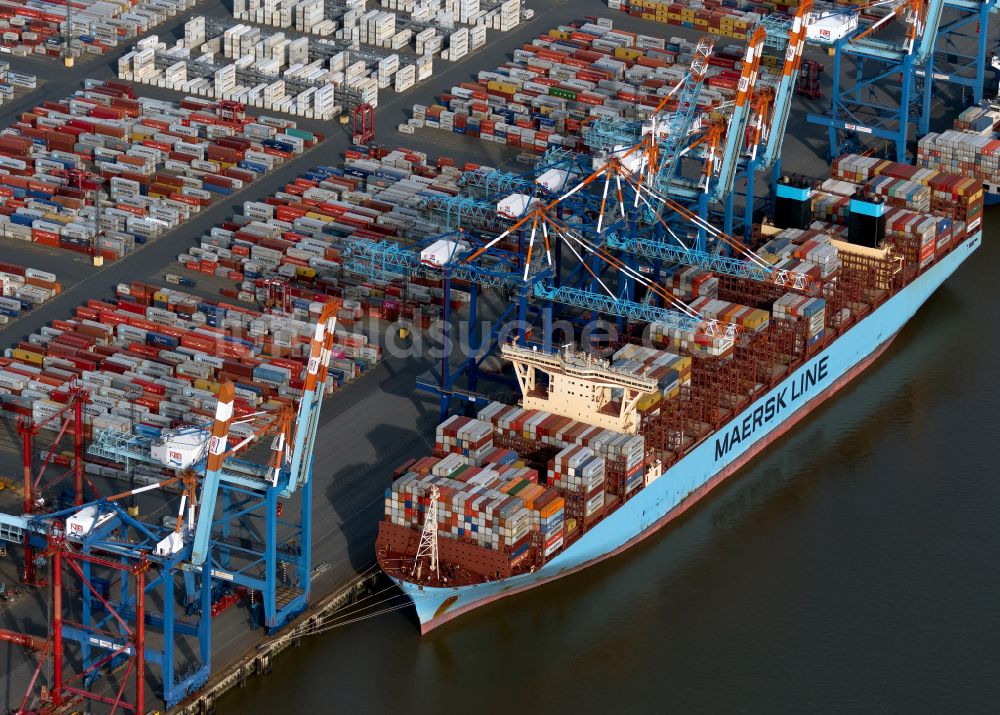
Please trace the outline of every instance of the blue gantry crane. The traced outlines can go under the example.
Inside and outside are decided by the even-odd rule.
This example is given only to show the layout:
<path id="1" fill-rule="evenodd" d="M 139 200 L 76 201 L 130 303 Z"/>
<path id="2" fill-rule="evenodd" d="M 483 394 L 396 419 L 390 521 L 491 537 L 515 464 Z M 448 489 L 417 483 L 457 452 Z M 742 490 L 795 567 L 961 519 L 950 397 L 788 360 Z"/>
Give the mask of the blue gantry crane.
<path id="1" fill-rule="evenodd" d="M 828 127 L 830 158 L 857 147 L 857 139 L 864 135 L 890 141 L 896 160 L 905 161 L 912 127 L 918 137 L 929 131 L 935 82 L 944 82 L 972 88 L 974 99 L 981 99 L 986 62 L 985 51 L 989 15 L 995 11 L 995 0 L 976 2 L 968 0 L 891 0 L 850 7 L 840 11 L 845 19 L 855 19 L 867 10 L 878 7 L 887 12 L 882 18 L 858 26 L 834 43 L 833 87 L 830 111 L 824 115 L 809 113 L 808 121 Z M 978 30 L 978 55 L 961 55 L 948 51 L 955 36 L 961 35 L 974 23 Z M 901 20 L 905 26 L 895 39 L 876 39 L 873 35 L 889 28 L 893 19 Z M 942 24 L 945 11 L 958 17 Z M 953 71 L 943 72 L 936 69 L 936 62 Z"/>
<path id="2" fill-rule="evenodd" d="M 49 639 L 60 660 L 49 690 L 53 705 L 79 696 L 106 703 L 124 703 L 122 690 L 111 700 L 88 688 L 102 673 L 125 663 L 136 678 L 133 709 L 142 712 L 144 664 L 159 666 L 163 699 L 169 709 L 206 683 L 210 670 L 212 605 L 225 590 L 242 589 L 253 603 L 252 614 L 268 629 L 279 629 L 306 607 L 311 581 L 312 462 L 319 417 L 333 345 L 337 307 L 326 303 L 315 326 L 297 408 L 235 415 L 236 384 L 229 382 L 220 385 L 214 423 L 174 429 L 155 436 L 106 429 L 96 434 L 89 450 L 93 456 L 129 465 L 141 463 L 160 467 L 170 475 L 162 480 L 79 506 L 43 515 L 0 515 L 0 539 L 28 537 L 49 559 L 53 585 L 66 574 L 80 579 L 80 606 L 71 623 L 63 620 L 61 603 L 55 604 Z M 178 515 L 158 524 L 142 520 L 120 507 L 120 500 L 143 492 L 180 488 Z M 64 642 L 77 643 L 82 672 L 64 678 L 61 656 Z M 268 460 L 250 459 L 254 446 L 270 447 Z M 146 642 L 147 631 L 155 634 L 155 647 Z M 178 610 L 179 593 L 187 609 Z"/>

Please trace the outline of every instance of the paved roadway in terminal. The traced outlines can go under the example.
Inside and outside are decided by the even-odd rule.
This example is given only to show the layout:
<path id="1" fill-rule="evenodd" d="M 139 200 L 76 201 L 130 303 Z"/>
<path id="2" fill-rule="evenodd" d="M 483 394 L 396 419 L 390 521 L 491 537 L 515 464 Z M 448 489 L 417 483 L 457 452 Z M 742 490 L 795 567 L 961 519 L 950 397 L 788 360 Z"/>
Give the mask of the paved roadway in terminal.
<path id="1" fill-rule="evenodd" d="M 390 358 L 325 403 L 314 458 L 314 563 L 327 562 L 333 567 L 316 579 L 313 595 L 322 594 L 372 563 L 374 535 L 382 512 L 382 495 L 392 469 L 408 457 L 428 453 L 438 415 L 436 402 L 414 391 L 414 379 L 432 364 L 429 360 Z M 4 242 L 6 258 L 57 273 L 67 286 L 63 294 L 0 331 L 0 345 L 8 346 L 53 320 L 65 317 L 85 299 L 110 295 L 117 283 L 161 277 L 166 267 L 214 225 L 231 215 L 244 200 L 266 197 L 312 165 L 340 163 L 343 151 L 350 146 L 348 134 L 340 124 L 300 120 L 302 126 L 329 134 L 325 144 L 288 163 L 236 195 L 220 201 L 178 229 L 116 262 L 96 270 L 80 255 L 30 244 Z M 383 92 L 376 116 L 379 142 L 469 161 L 514 167 L 511 151 L 499 145 L 470 140 L 435 130 L 418 130 L 415 135 L 396 134 L 395 127 L 408 118 L 413 103 L 429 104 L 443 91 L 507 60 L 513 49 L 554 26 L 584 15 L 608 16 L 621 28 L 666 36 L 698 37 L 692 30 L 651 23 L 611 11 L 597 0 L 528 2 L 537 11 L 534 19 L 505 34 L 491 32 L 486 47 L 455 65 L 437 60 L 433 77 L 404 93 Z M 48 98 L 62 98 L 82 87 L 83 79 L 113 77 L 118 57 L 130 48 L 125 47 L 67 70 L 52 60 L 11 58 L 13 68 L 45 77 L 45 86 L 2 107 L 6 120 Z M 804 111 L 825 110 L 825 102 L 798 102 L 785 148 L 786 170 L 821 175 L 824 170 L 824 131 L 804 123 Z M 216 619 L 213 629 L 215 673 L 259 641 L 263 633 L 248 630 L 245 611 L 232 609 Z M 0 708 L 18 707 L 35 661 L 10 644 L 0 646 L 0 659 L 10 663 L 10 676 L 0 680 Z M 44 635 L 46 619 L 43 594 L 34 594 L 11 608 L 0 608 L 0 626 Z M 21 473 L 16 438 L 9 424 L 0 431 L 0 473 L 12 476 Z M 218 0 L 207 0 L 192 12 L 153 31 L 165 38 L 178 36 L 184 21 L 194 14 L 229 15 Z M 10 558 L 0 561 L 0 581 L 14 582 L 17 562 Z M 178 93 L 136 84 L 139 95 L 177 99 Z"/>

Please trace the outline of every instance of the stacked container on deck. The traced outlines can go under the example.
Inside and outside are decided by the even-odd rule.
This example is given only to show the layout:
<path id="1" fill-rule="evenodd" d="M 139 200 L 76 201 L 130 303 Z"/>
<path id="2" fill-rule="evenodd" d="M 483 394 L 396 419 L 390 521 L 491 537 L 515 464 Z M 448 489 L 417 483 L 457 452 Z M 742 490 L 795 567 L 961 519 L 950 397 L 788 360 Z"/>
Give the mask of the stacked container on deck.
<path id="1" fill-rule="evenodd" d="M 30 416 L 37 421 L 59 409 L 67 401 L 69 384 L 78 380 L 91 394 L 85 409 L 87 423 L 97 430 L 105 428 L 128 429 L 134 411 L 136 421 L 148 433 L 190 422 L 206 423 L 212 419 L 220 381 L 232 379 L 236 387 L 236 416 L 277 409 L 283 403 L 293 403 L 300 397 L 314 323 L 240 308 L 169 289 L 135 283 L 118 286 L 118 298 L 106 301 L 92 300 L 77 309 L 73 318 L 54 321 L 7 351 L 0 361 L 0 386 L 4 387 L 3 412 L 6 417 Z M 326 385 L 327 393 L 356 377 L 380 358 L 378 349 L 358 347 L 364 337 L 338 330 Z M 125 393 L 136 387 L 142 394 L 129 401 Z M 323 305 L 313 305 L 313 321 Z M 246 428 L 234 425 L 234 433 Z"/>
<path id="2" fill-rule="evenodd" d="M 667 280 L 665 286 L 671 290 L 672 294 L 685 301 L 689 301 L 699 297 L 717 297 L 718 289 L 718 278 L 711 272 L 696 266 L 680 266 Z"/>
<path id="3" fill-rule="evenodd" d="M 602 513 L 605 505 L 605 460 L 595 456 L 594 452 L 586 446 L 573 445 L 565 448 L 557 454 L 550 463 L 548 474 L 548 483 L 560 491 L 566 501 L 566 517 L 576 519 L 578 523 L 586 524 Z"/>
<path id="4" fill-rule="evenodd" d="M 690 307 L 698 312 L 703 317 L 737 325 L 746 330 L 757 332 L 766 330 L 769 318 L 768 312 L 748 306 L 712 298 L 705 297 L 697 299 L 691 303 Z"/>
<path id="5" fill-rule="evenodd" d="M 997 126 L 1000 121 L 1000 107 L 989 102 L 982 105 L 966 108 L 954 121 L 954 129 L 938 133 L 929 133 L 918 141 L 917 163 L 924 167 L 975 178 L 990 185 L 988 190 L 994 193 L 1000 192 L 1000 135 L 997 131 Z"/>
<path id="6" fill-rule="evenodd" d="M 93 83 L 62 102 L 49 101 L 22 115 L 0 139 L 0 220 L 4 236 L 87 253 L 95 252 L 107 259 L 117 259 L 134 247 L 182 223 L 211 202 L 214 195 L 229 195 L 313 144 L 322 137 L 284 139 L 293 129 L 286 120 L 223 119 L 215 103 L 189 98 L 177 104 L 135 97 L 130 86 L 119 82 Z M 98 210 L 93 204 L 94 191 L 103 184 L 108 193 Z M 98 218 L 102 234 L 94 248 L 95 226 Z"/>
<path id="7" fill-rule="evenodd" d="M 680 38 L 665 39 L 612 29 L 612 21 L 603 18 L 591 23 L 560 27 L 514 51 L 514 59 L 491 71 L 480 71 L 475 82 L 465 82 L 441 96 L 441 105 L 414 105 L 414 121 L 421 125 L 538 152 L 557 146 L 585 151 L 581 136 L 583 122 L 598 117 L 635 117 L 656 107 L 689 69 L 694 45 Z M 710 59 L 705 87 L 698 98 L 704 108 L 734 95 L 739 78 L 738 61 L 743 51 L 736 47 L 727 55 L 722 48 Z"/>
<path id="8" fill-rule="evenodd" d="M 756 253 L 773 265 L 774 269 L 783 269 L 800 273 L 819 279 L 829 278 L 841 268 L 837 250 L 831 243 L 831 236 L 826 232 L 814 229 L 784 229 L 759 249 Z"/>
<path id="9" fill-rule="evenodd" d="M 854 154 L 843 156 L 834 161 L 834 178 L 850 183 L 840 189 L 846 194 L 853 189 L 883 196 L 891 208 L 885 213 L 886 237 L 909 261 L 920 269 L 926 268 L 951 247 L 961 242 L 968 235 L 981 231 L 984 194 L 982 181 L 964 176 Z M 826 201 L 827 213 L 831 208 L 829 200 L 816 193 L 813 204 Z M 848 205 L 841 200 L 840 207 Z"/>
<path id="10" fill-rule="evenodd" d="M 773 315 L 776 320 L 792 320 L 804 323 L 804 331 L 807 346 L 811 347 L 825 336 L 826 303 L 823 298 L 805 296 L 795 293 L 787 293 L 773 303 Z"/>
<path id="11" fill-rule="evenodd" d="M 537 472 L 527 468 L 489 462 L 481 466 L 471 465 L 468 457 L 452 452 L 443 457 L 429 457 L 417 461 L 385 492 L 385 517 L 394 525 L 422 528 L 433 487 L 438 489 L 437 520 L 440 537 L 471 543 L 486 549 L 505 552 L 513 565 L 525 557 L 532 542 L 531 533 L 539 534 L 538 544 L 550 555 L 563 545 L 564 502 L 555 490 L 538 485 Z M 492 429 L 489 423 L 464 424 L 476 432 Z"/>
<path id="12" fill-rule="evenodd" d="M 919 140 L 917 161 L 921 166 L 931 169 L 950 172 L 974 178 L 995 185 L 1000 184 L 1000 142 L 992 131 L 987 135 L 982 135 L 960 131 L 949 130 L 941 133 L 929 133 Z"/>
<path id="13" fill-rule="evenodd" d="M 643 397 L 636 407 L 643 413 L 659 404 L 660 400 L 668 400 L 676 397 L 680 389 L 690 385 L 691 380 L 692 358 L 688 356 L 682 356 L 650 347 L 626 344 L 612 355 L 612 367 L 616 370 L 656 379 L 658 383 L 658 392 Z"/>
<path id="14" fill-rule="evenodd" d="M 622 499 L 626 499 L 644 484 L 645 442 L 643 436 L 618 433 L 538 410 L 525 410 L 495 402 L 480 410 L 478 418 L 452 417 L 437 427 L 435 456 L 417 460 L 385 493 L 385 517 L 395 525 L 421 529 L 433 486 L 439 489 L 438 518 L 440 536 L 506 552 L 511 563 L 522 558 L 531 542 L 543 559 L 553 556 L 570 539 L 585 530 Z M 666 355 L 658 351 L 633 345 L 620 352 L 616 362 L 625 370 L 627 361 L 644 367 L 636 373 L 674 375 L 666 380 L 675 394 L 679 373 L 690 379 L 690 359 Z M 540 484 L 538 472 L 517 461 L 519 455 L 504 445 L 513 445 L 537 457 L 549 448 L 544 484 Z M 522 510 L 536 536 L 527 541 L 520 528 Z"/>

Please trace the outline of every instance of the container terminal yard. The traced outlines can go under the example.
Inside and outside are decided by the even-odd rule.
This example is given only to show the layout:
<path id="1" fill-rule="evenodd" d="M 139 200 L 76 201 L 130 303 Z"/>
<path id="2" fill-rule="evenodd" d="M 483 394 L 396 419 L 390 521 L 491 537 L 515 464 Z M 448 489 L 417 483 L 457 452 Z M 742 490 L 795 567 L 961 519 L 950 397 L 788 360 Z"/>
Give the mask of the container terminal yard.
<path id="1" fill-rule="evenodd" d="M 20 87 L 0 105 L 4 127 L 23 125 L 0 153 L 33 152 L 72 101 L 86 104 L 85 92 L 116 98 L 108 107 L 189 118 L 191 111 L 215 114 L 215 154 L 201 157 L 230 167 L 187 176 L 213 189 L 183 193 L 186 181 L 154 208 L 145 202 L 106 204 L 99 267 L 85 227 L 57 235 L 29 219 L 29 241 L 5 232 L 3 269 L 22 308 L 4 312 L 4 419 L 0 421 L 0 509 L 4 512 L 3 707 L 22 712 L 204 711 L 227 689 L 269 669 L 272 656 L 309 634 L 371 615 L 379 609 L 335 610 L 377 587 L 378 563 L 412 598 L 425 631 L 452 617 L 449 586 L 498 583 L 528 568 L 515 557 L 530 552 L 540 574 L 651 487 L 651 464 L 599 476 L 618 485 L 601 492 L 600 517 L 591 497 L 556 520 L 556 492 L 597 473 L 586 468 L 588 457 L 558 449 L 544 491 L 528 458 L 515 465 L 527 440 L 515 433 L 498 440 L 508 408 L 475 395 L 489 380 L 454 380 L 468 372 L 460 354 L 443 363 L 426 353 L 416 358 L 396 356 L 381 340 L 422 342 L 435 338 L 414 316 L 339 283 L 340 263 L 371 282 L 388 279 L 428 315 L 456 328 L 469 310 L 495 321 L 508 311 L 506 296 L 524 319 L 536 313 L 526 294 L 511 287 L 523 270 L 524 285 L 548 253 L 548 235 L 571 234 L 562 216 L 530 220 L 545 173 L 559 182 L 547 195 L 565 202 L 567 216 L 589 213 L 610 225 L 618 215 L 606 210 L 643 212 L 639 202 L 670 200 L 692 248 L 666 250 L 645 239 L 636 246 L 608 244 L 623 254 L 646 250 L 644 265 L 687 264 L 699 270 L 672 272 L 665 292 L 637 262 L 596 267 L 565 240 L 561 271 L 588 272 L 587 291 L 558 284 L 547 305 L 691 332 L 691 338 L 664 332 L 660 353 L 618 352 L 616 360 L 633 361 L 627 388 L 669 400 L 672 390 L 690 389 L 691 354 L 724 357 L 740 333 L 767 323 L 766 311 L 736 312 L 710 302 L 726 294 L 733 307 L 784 295 L 773 313 L 801 326 L 805 354 L 824 338 L 808 321 L 825 296 L 829 314 L 866 302 L 802 290 L 820 284 L 851 260 L 855 234 L 881 222 L 902 274 L 898 287 L 881 273 L 869 287 L 895 297 L 935 276 L 942 281 L 981 230 L 983 198 L 972 181 L 996 192 L 997 180 L 988 109 L 959 111 L 997 89 L 983 47 L 996 45 L 992 3 L 916 3 L 858 10 L 829 9 L 810 35 L 812 4 L 769 21 L 750 7 L 698 17 L 668 3 L 535 3 L 464 58 L 435 57 L 431 75 L 404 89 L 409 80 L 364 83 L 362 92 L 333 91 L 349 122 L 320 114 L 319 88 L 289 83 L 312 96 L 310 110 L 288 99 L 278 112 L 205 94 L 189 94 L 136 78 L 137 43 L 155 33 L 160 44 L 154 66 L 165 71 L 177 57 L 160 58 L 204 18 L 232 23 L 232 7 L 210 1 L 177 5 L 179 12 L 142 32 L 123 31 L 116 46 L 91 40 L 67 67 L 57 53 L 11 53 L 13 72 L 35 77 L 40 90 Z M 588 126 L 560 117 L 562 144 L 550 141 L 547 123 L 525 128 L 536 143 L 496 140 L 484 122 L 500 121 L 519 69 L 557 60 L 525 48 L 536 40 L 586 42 L 594 69 L 617 60 L 655 67 L 669 49 L 675 73 L 643 86 L 668 130 L 641 132 L 641 123 L 609 116 Z M 452 539 L 429 527 L 448 515 L 437 513 L 438 498 L 406 491 L 402 484 L 427 480 L 427 489 L 456 488 L 453 470 L 439 472 L 449 453 L 508 451 L 495 458 L 535 485 L 507 485 L 532 496 L 538 536 L 521 541 L 523 527 L 489 516 L 498 538 Z M 401 253 L 355 228 L 309 263 L 309 224 L 294 223 L 296 244 L 257 233 L 251 242 L 252 222 L 315 220 L 328 209 L 300 201 L 308 189 L 332 205 L 349 189 L 375 195 L 369 212 L 414 219 L 399 228 Z M 761 230 L 755 205 L 745 211 L 739 190 L 763 199 L 773 191 L 787 226 L 807 194 L 815 218 L 842 239 L 832 252 L 817 231 L 794 248 L 777 225 Z M 87 192 L 129 190 L 124 178 L 103 186 L 71 165 L 33 166 L 54 176 L 68 192 L 62 209 L 87 205 Z M 442 285 L 441 265 L 468 240 L 458 229 L 499 237 L 463 265 L 483 256 L 491 261 L 480 272 L 457 266 Z M 418 168 L 428 187 L 453 187 L 421 204 L 419 221 L 389 160 Z M 504 346 L 505 357 L 553 376 L 581 367 L 568 355 L 562 365 Z M 606 60 L 594 42 L 606 30 L 640 34 L 647 45 L 609 51 Z M 45 201 L 38 187 L 6 182 L 5 205 L 21 215 L 28 200 Z M 133 371 L 145 359 L 171 352 L 189 373 Z M 666 197 L 655 188 L 642 192 L 631 177 L 669 165 Z M 606 431 L 636 434 L 636 428 L 605 420 L 613 400 L 583 421 Z M 512 558 L 474 577 L 468 568 L 485 550 Z M 73 379 L 100 356 L 103 376 L 82 392 Z M 657 429 L 680 443 L 658 445 L 678 457 L 686 448 L 684 426 Z M 524 407 L 561 414 L 522 381 Z M 587 92 L 566 84 L 550 95 L 564 102 L 583 102 Z M 665 308 L 680 298 L 699 313 L 684 316 L 686 328 Z M 592 177 L 584 203 L 572 204 L 572 181 Z M 637 365 L 648 359 L 677 384 L 658 382 Z M 703 138 L 688 150 L 695 115 L 705 111 Z M 936 217 L 930 239 L 902 227 Z M 206 360 L 190 360 L 206 339 L 222 351 Z M 126 120 L 124 112 L 84 109 L 90 119 Z M 323 291 L 343 287 L 336 310 L 319 298 Z M 131 153 L 135 173 L 162 160 Z M 773 187 L 780 175 L 827 181 L 818 189 L 796 179 Z M 880 81 L 858 79 L 855 68 L 876 66 Z M 404 334 L 387 330 L 396 315 L 410 320 Z M 234 320 L 245 332 L 216 338 Z M 432 453 L 439 462 L 418 467 L 412 460 Z M 242 160 L 229 162 L 225 150 L 240 146 Z M 282 354 L 280 340 L 290 330 L 296 338 Z M 709 341 L 692 320 L 711 322 Z M 288 37 L 304 37 L 305 27 L 288 25 Z M 124 204 L 138 220 L 110 214 Z M 79 139 L 94 123 L 70 125 Z M 515 380 L 507 379 L 508 401 L 518 393 Z M 232 238 L 244 239 L 246 254 L 237 253 Z M 201 579 L 204 563 L 211 564 L 213 579 Z M 551 341 L 521 343 L 551 350 Z"/>

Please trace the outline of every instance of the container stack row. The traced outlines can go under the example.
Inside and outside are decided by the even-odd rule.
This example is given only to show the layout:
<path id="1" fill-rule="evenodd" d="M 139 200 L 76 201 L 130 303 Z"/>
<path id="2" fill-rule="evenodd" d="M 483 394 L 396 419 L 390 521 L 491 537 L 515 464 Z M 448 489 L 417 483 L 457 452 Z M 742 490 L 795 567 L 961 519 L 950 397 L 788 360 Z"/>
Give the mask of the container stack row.
<path id="1" fill-rule="evenodd" d="M 444 453 L 453 453 L 468 457 L 475 463 L 482 464 L 486 458 L 494 452 L 492 428 L 489 424 L 472 418 L 456 415 L 438 425 L 436 432 L 435 450 Z"/>
<path id="2" fill-rule="evenodd" d="M 416 43 L 416 54 L 437 54 L 445 46 L 446 36 L 458 25 L 466 25 L 470 31 L 477 27 L 482 28 L 481 42 L 485 42 L 485 30 L 509 31 L 520 23 L 520 0 L 503 0 L 499 2 L 483 2 L 476 0 L 381 0 L 379 9 L 366 10 L 364 0 L 351 0 L 335 10 L 321 0 L 234 0 L 234 18 L 240 21 L 293 30 L 300 32 L 397 50 L 413 51 Z"/>
<path id="3" fill-rule="evenodd" d="M 614 29 L 611 21 L 603 17 L 595 22 L 557 28 L 514 51 L 513 59 L 491 71 L 479 71 L 476 82 L 465 82 L 440 97 L 438 105 L 414 105 L 412 125 L 439 129 L 540 153 L 553 146 L 585 151 L 582 135 L 584 123 L 598 117 L 634 118 L 656 107 L 688 70 L 695 46 L 679 37 L 667 40 Z M 734 95 L 739 78 L 738 59 L 742 51 L 736 46 L 728 55 L 721 51 L 711 59 L 706 84 L 698 99 L 705 108 Z"/>
<path id="4" fill-rule="evenodd" d="M 5 262 L 0 262 L 0 314 L 0 326 L 18 317 L 21 313 L 45 302 L 61 292 L 61 287 L 55 275 L 46 271 Z"/>
<path id="5" fill-rule="evenodd" d="M 189 98 L 177 103 L 135 97 L 130 84 L 111 81 L 89 85 L 63 101 L 47 101 L 21 116 L 0 139 L 0 225 L 4 236 L 101 256 L 110 261 L 121 257 L 140 243 L 153 239 L 190 218 L 218 196 L 232 194 L 323 138 L 294 128 L 288 121 L 228 114 L 218 104 Z"/>
<path id="6" fill-rule="evenodd" d="M 648 20 L 705 31 L 720 37 L 739 39 L 745 39 L 749 30 L 761 19 L 763 13 L 770 12 L 764 9 L 764 3 L 725 3 L 712 1 L 679 3 L 666 0 L 608 0 L 609 9 L 623 11 L 630 15 Z"/>
<path id="7" fill-rule="evenodd" d="M 634 17 L 712 33 L 717 36 L 744 39 L 749 29 L 761 18 L 777 13 L 793 14 L 799 4 L 798 0 L 688 0 L 680 3 L 669 0 L 608 0 L 609 9 L 622 11 Z M 885 15 L 879 6 L 861 6 L 861 17 L 876 20 Z M 828 5 L 858 6 L 846 0 L 834 0 Z"/>
<path id="8" fill-rule="evenodd" d="M 71 50 L 73 57 L 87 54 L 99 55 L 123 42 L 142 35 L 170 18 L 193 9 L 198 0 L 74 0 L 71 17 Z M 66 55 L 65 27 L 68 13 L 67 3 L 58 3 L 44 0 L 0 0 L 0 48 L 16 56 L 38 55 L 56 58 Z"/>
<path id="9" fill-rule="evenodd" d="M 10 68 L 10 63 L 5 61 L 0 61 L 0 105 L 14 97 L 15 93 L 19 90 L 31 90 L 38 87 L 38 80 L 36 75 L 15 71 Z"/>
<path id="10" fill-rule="evenodd" d="M 718 279 L 712 272 L 696 266 L 680 266 L 667 280 L 665 286 L 677 297 L 685 301 L 690 301 L 699 297 L 717 297 L 718 289 Z"/>
<path id="11" fill-rule="evenodd" d="M 697 299 L 691 303 L 690 307 L 706 318 L 737 325 L 742 329 L 755 332 L 766 330 L 770 317 L 767 311 L 736 303 L 706 297 Z"/>
<path id="12" fill-rule="evenodd" d="M 324 0 L 233 0 L 233 15 L 236 20 L 264 25 L 293 29 L 299 32 L 310 33 L 325 37 L 334 33 L 338 26 L 337 22 L 324 17 Z"/>
<path id="13" fill-rule="evenodd" d="M 781 231 L 759 249 L 757 253 L 777 269 L 785 269 L 801 273 L 819 279 L 827 279 L 834 275 L 841 267 L 837 249 L 832 245 L 829 233 L 814 229 L 798 229 L 790 228 Z"/>
<path id="14" fill-rule="evenodd" d="M 725 338 L 724 331 L 718 331 L 714 334 L 710 335 L 700 330 L 689 329 L 663 323 L 654 322 L 649 324 L 649 338 L 657 347 L 681 351 L 697 357 L 724 357 L 730 355 L 733 349 L 733 341 Z"/>
<path id="15" fill-rule="evenodd" d="M 492 403 L 480 411 L 479 418 L 493 424 L 495 441 L 500 445 L 511 444 L 527 453 L 536 453 L 546 448 L 558 450 L 545 466 L 546 484 L 556 487 L 566 502 L 567 536 L 579 525 L 586 527 L 601 517 L 621 498 L 626 498 L 643 485 L 645 477 L 645 441 L 642 436 L 623 434 L 538 410 L 526 410 L 497 403 Z"/>
<path id="16" fill-rule="evenodd" d="M 566 515 L 586 525 L 604 510 L 605 502 L 605 460 L 597 456 L 590 448 L 578 444 L 563 449 L 551 460 L 547 476 L 548 483 L 562 494 L 566 502 Z"/>
<path id="17" fill-rule="evenodd" d="M 227 277 L 235 281 L 233 297 L 244 301 L 265 300 L 268 279 L 280 279 L 287 284 L 294 305 L 304 305 L 320 296 L 342 300 L 342 320 L 358 320 L 364 316 L 391 321 L 402 319 L 424 328 L 439 315 L 444 295 L 441 281 L 435 278 L 354 274 L 344 267 L 344 250 L 357 240 L 407 242 L 442 230 L 440 224 L 424 217 L 419 206 L 428 197 L 457 195 L 460 172 L 445 159 L 431 165 L 424 153 L 373 148 L 366 150 L 348 150 L 343 168 L 317 166 L 263 201 L 244 201 L 242 214 L 213 229 L 178 259 L 187 269 Z M 469 301 L 469 293 L 456 283 L 450 294 L 455 309 Z"/>
<path id="18" fill-rule="evenodd" d="M 478 418 L 491 424 L 494 430 L 494 443 L 499 446 L 535 451 L 546 446 L 562 450 L 568 447 L 581 446 L 588 448 L 605 463 L 604 474 L 609 480 L 609 487 L 617 487 L 624 481 L 630 482 L 630 488 L 635 488 L 635 480 L 644 478 L 645 440 L 641 435 L 629 435 L 598 427 L 540 410 L 528 410 L 499 403 L 492 403 L 479 412 Z"/>
<path id="19" fill-rule="evenodd" d="M 357 51 L 348 43 L 303 35 L 290 37 L 279 31 L 269 32 L 255 26 L 239 24 L 224 27 L 197 16 L 185 23 L 183 37 L 170 46 L 156 35 L 145 38 L 119 60 L 118 77 L 194 94 L 241 102 L 247 105 L 313 118 L 328 119 L 340 114 L 347 98 L 377 106 L 379 90 L 392 87 L 401 92 L 433 73 L 433 57 L 428 54 L 416 57 L 384 49 Z"/>
<path id="20" fill-rule="evenodd" d="M 67 402 L 71 383 L 79 383 L 92 394 L 86 407 L 87 423 L 95 429 L 128 428 L 133 421 L 151 433 L 186 423 L 203 423 L 212 419 L 220 382 L 228 378 L 236 384 L 236 416 L 279 409 L 282 404 L 293 404 L 300 398 L 314 323 L 253 311 L 165 288 L 136 283 L 118 285 L 116 299 L 92 300 L 77 308 L 73 317 L 54 321 L 7 351 L 0 361 L 0 386 L 4 387 L 3 412 L 6 417 L 30 416 L 40 422 Z M 326 387 L 327 394 L 369 369 L 381 358 L 378 348 L 368 345 L 364 336 L 337 331 Z"/>
<path id="21" fill-rule="evenodd" d="M 691 380 L 692 358 L 645 346 L 626 344 L 612 355 L 612 367 L 617 371 L 622 371 L 645 377 L 651 377 L 657 380 L 659 390 L 642 397 L 636 408 L 644 413 L 659 405 L 661 401 L 673 399 L 682 387 L 690 386 Z"/>

